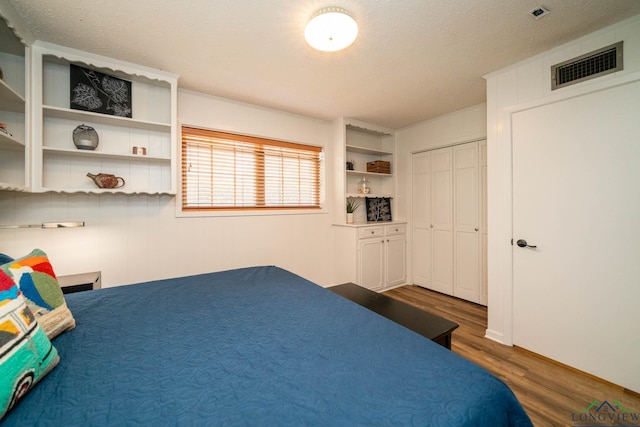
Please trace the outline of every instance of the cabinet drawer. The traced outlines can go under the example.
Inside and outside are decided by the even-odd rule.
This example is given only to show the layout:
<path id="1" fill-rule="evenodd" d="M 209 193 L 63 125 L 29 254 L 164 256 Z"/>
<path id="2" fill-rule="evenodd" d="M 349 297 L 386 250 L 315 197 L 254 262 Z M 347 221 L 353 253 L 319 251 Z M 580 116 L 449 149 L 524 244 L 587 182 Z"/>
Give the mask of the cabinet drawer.
<path id="1" fill-rule="evenodd" d="M 384 235 L 384 231 L 383 227 L 369 227 L 365 228 L 361 228 L 359 231 L 359 237 L 360 239 L 367 238 L 380 237 Z"/>
<path id="2" fill-rule="evenodd" d="M 396 225 L 388 225 L 385 227 L 386 235 L 394 235 L 405 234 L 406 225 L 404 224 L 400 224 Z"/>

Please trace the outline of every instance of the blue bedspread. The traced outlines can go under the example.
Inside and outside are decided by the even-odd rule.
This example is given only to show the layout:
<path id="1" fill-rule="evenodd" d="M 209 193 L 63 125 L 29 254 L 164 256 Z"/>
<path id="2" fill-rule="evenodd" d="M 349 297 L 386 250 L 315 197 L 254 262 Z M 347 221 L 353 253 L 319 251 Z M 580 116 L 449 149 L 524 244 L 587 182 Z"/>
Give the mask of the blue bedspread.
<path id="1" fill-rule="evenodd" d="M 67 302 L 77 321 L 77 328 L 53 340 L 62 361 L 1 422 L 6 425 L 96 426 L 153 425 L 250 425 L 267 426 L 296 425 L 347 426 L 358 425 L 483 426 L 530 426 L 531 422 L 509 388 L 489 372 L 434 343 L 378 315 L 293 274 L 276 267 L 257 267 L 165 280 L 67 295 Z"/>

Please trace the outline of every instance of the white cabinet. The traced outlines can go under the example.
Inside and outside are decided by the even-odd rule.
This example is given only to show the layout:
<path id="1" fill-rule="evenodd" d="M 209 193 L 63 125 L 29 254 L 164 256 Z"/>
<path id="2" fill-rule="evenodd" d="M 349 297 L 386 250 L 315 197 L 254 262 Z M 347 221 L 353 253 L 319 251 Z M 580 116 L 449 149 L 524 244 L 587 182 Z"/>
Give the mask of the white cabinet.
<path id="1" fill-rule="evenodd" d="M 486 208 L 486 194 L 481 183 L 486 181 L 486 163 L 482 169 L 480 153 L 486 151 L 486 143 L 473 142 L 414 154 L 412 160 L 412 251 L 413 283 L 431 289 L 477 303 L 486 304 L 486 258 L 484 248 L 486 237 L 486 215 L 481 214 Z"/>
<path id="2" fill-rule="evenodd" d="M 375 291 L 380 291 L 406 284 L 406 224 L 402 222 L 394 222 L 377 225 L 361 225 L 337 227 L 337 240 L 336 260 L 339 272 L 343 276 L 338 280 L 342 282 L 352 282 Z M 349 254 L 355 254 L 354 259 Z"/>
<path id="3" fill-rule="evenodd" d="M 31 112 L 32 122 L 33 173 L 32 190 L 38 192 L 50 191 L 67 192 L 112 192 L 158 194 L 175 194 L 177 182 L 177 75 L 38 41 L 31 48 L 33 99 Z M 131 118 L 74 109 L 70 108 L 71 93 L 70 68 L 72 64 L 83 68 L 131 82 Z M 82 124 L 93 127 L 99 135 L 99 146 L 94 150 L 80 150 L 75 147 L 72 139 L 73 129 Z M 100 189 L 87 177 L 87 173 L 105 173 L 123 177 L 125 186 L 117 189 Z"/>
<path id="4" fill-rule="evenodd" d="M 0 66 L 3 76 L 0 80 L 0 122 L 6 126 L 7 133 L 0 131 L 0 190 L 7 190 L 22 191 L 28 187 L 28 150 L 26 142 L 28 134 L 27 121 L 27 90 L 26 79 L 28 63 L 25 54 L 25 46 L 8 25 L 0 16 Z"/>

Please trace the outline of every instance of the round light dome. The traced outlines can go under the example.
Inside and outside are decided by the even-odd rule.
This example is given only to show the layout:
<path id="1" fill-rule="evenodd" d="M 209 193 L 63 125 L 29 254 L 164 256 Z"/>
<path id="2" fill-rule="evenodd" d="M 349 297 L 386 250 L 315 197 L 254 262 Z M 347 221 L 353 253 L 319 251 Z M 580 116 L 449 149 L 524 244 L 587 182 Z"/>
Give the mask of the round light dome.
<path id="1" fill-rule="evenodd" d="M 305 31 L 305 38 L 308 43 L 317 50 L 331 52 L 341 50 L 351 45 L 355 40 L 358 34 L 358 26 L 356 22 L 349 14 L 346 10 L 338 7 L 330 7 L 319 10 L 307 25 Z"/>

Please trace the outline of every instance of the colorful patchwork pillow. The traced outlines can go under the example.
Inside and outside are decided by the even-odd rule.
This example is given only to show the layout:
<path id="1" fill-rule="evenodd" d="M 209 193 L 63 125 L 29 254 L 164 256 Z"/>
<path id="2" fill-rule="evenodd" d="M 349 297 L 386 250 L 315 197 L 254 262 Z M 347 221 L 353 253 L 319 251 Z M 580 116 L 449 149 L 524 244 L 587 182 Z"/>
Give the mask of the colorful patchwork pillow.
<path id="1" fill-rule="evenodd" d="M 4 271 L 17 284 L 25 298 L 29 307 L 36 317 L 40 325 L 50 339 L 65 331 L 73 329 L 75 325 L 75 320 L 67 305 L 53 269 L 45 253 L 39 249 L 35 249 L 29 255 L 14 260 L 0 266 L 0 270 Z"/>
<path id="2" fill-rule="evenodd" d="M 13 261 L 13 258 L 5 254 L 0 253 L 0 265 L 8 262 Z"/>
<path id="3" fill-rule="evenodd" d="M 59 357 L 57 351 L 39 325 L 14 281 L 4 271 L 0 270 L 0 419 L 17 403 L 19 399 L 53 368 L 59 363 Z"/>

